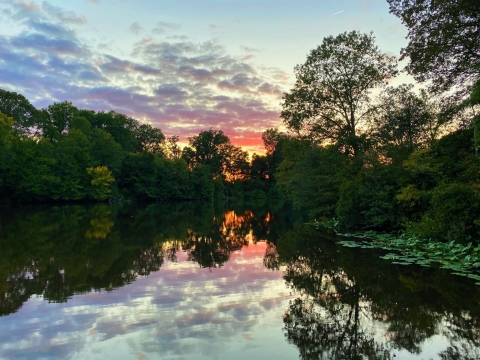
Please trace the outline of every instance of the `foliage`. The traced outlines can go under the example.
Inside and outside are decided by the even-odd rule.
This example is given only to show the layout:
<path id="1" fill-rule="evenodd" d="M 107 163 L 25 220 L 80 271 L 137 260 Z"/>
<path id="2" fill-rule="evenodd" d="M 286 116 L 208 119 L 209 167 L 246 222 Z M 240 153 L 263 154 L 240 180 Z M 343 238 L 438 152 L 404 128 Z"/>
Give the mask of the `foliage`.
<path id="1" fill-rule="evenodd" d="M 331 36 L 324 38 L 322 44 L 310 52 L 305 63 L 295 67 L 296 82 L 293 90 L 284 94 L 282 106 L 282 118 L 289 129 L 317 140 L 340 144 L 346 148 L 346 152 L 358 156 L 361 146 L 361 139 L 359 135 L 362 126 L 374 109 L 370 95 L 372 89 L 385 84 L 387 80 L 396 75 L 396 62 L 394 58 L 380 52 L 374 43 L 375 37 L 371 34 L 364 34 L 354 31 L 349 33 L 343 33 L 335 37 Z"/>
<path id="2" fill-rule="evenodd" d="M 111 171 L 105 166 L 99 166 L 94 168 L 87 168 L 86 170 L 88 174 L 92 177 L 91 184 L 93 188 L 91 192 L 91 195 L 93 199 L 101 201 L 109 199 L 112 191 L 110 187 L 114 180 Z"/>
<path id="3" fill-rule="evenodd" d="M 337 243 L 347 247 L 356 247 L 372 249 L 381 249 L 395 252 L 382 256 L 383 259 L 393 260 L 393 264 L 406 265 L 416 264 L 427 267 L 436 266 L 454 271 L 454 274 L 468 277 L 477 281 L 477 285 L 480 285 L 480 246 L 474 247 L 472 243 L 464 244 L 458 244 L 453 240 L 447 243 L 441 242 L 433 242 L 428 239 L 412 235 L 403 234 L 399 236 L 390 234 L 380 234 L 373 232 L 364 232 L 366 233 L 348 234 L 338 234 L 344 237 L 353 237 L 361 239 L 370 239 L 360 241 L 342 240 Z"/>
<path id="4" fill-rule="evenodd" d="M 311 144 L 309 141 L 292 138 L 285 142 L 282 151 L 283 162 L 279 165 L 276 176 L 278 185 L 297 208 L 309 211 L 310 215 L 315 216 L 323 216 L 330 217 L 334 215 L 335 204 L 337 204 L 342 174 L 346 164 L 345 156 L 339 152 L 337 147 L 333 146 L 327 147 L 319 147 Z"/>
<path id="5" fill-rule="evenodd" d="M 148 124 L 142 124 L 136 129 L 135 133 L 135 137 L 137 141 L 138 145 L 138 152 L 151 152 L 163 156 L 164 154 L 163 145 L 165 141 L 165 137 L 160 129 L 152 127 L 152 125 Z"/>
<path id="6" fill-rule="evenodd" d="M 414 151 L 428 146 L 436 137 L 440 124 L 435 119 L 429 108 L 427 100 L 427 95 L 424 91 L 420 97 L 412 91 L 414 85 L 402 85 L 398 87 L 389 87 L 384 90 L 379 99 L 380 103 L 377 114 L 374 118 L 374 140 L 378 145 L 380 153 L 387 158 L 392 159 L 393 163 L 399 165 Z"/>
<path id="7" fill-rule="evenodd" d="M 390 5 L 390 12 L 399 17 L 408 29 L 408 38 L 409 42 L 406 48 L 402 49 L 402 59 L 409 59 L 410 63 L 407 67 L 408 72 L 421 82 L 432 80 L 434 88 L 438 90 L 447 90 L 453 86 L 463 87 L 478 80 L 480 73 L 480 28 L 478 24 L 480 17 L 480 3 L 476 0 L 387 0 Z"/>
<path id="8" fill-rule="evenodd" d="M 23 95 L 13 92 L 5 91 L 7 90 L 0 89 L 0 112 L 14 119 L 15 119 L 14 129 L 20 132 L 30 133 L 30 129 L 41 122 L 41 114 Z"/>

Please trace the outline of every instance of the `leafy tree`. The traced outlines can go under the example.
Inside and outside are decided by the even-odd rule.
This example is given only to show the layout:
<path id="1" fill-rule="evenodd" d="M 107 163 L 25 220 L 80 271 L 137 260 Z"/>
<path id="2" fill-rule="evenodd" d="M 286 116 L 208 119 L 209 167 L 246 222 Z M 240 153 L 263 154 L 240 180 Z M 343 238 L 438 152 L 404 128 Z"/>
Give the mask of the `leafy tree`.
<path id="1" fill-rule="evenodd" d="M 9 195 L 20 200 L 35 201 L 43 201 L 53 199 L 59 199 L 54 194 L 60 183 L 59 175 L 55 173 L 56 155 L 54 145 L 47 139 L 40 139 L 38 142 L 28 137 L 24 139 L 16 138 L 12 141 L 11 155 L 14 160 L 11 164 L 8 174 L 5 180 L 5 187 L 11 191 Z"/>
<path id="2" fill-rule="evenodd" d="M 157 200 L 179 200 L 190 199 L 193 197 L 190 191 L 190 173 L 186 163 L 183 159 L 177 159 L 173 160 L 168 158 L 156 157 L 155 160 L 155 168 L 157 176 L 157 192 L 158 196 Z"/>
<path id="3" fill-rule="evenodd" d="M 323 147 L 312 145 L 309 141 L 295 138 L 291 138 L 286 142 L 282 151 L 284 160 L 280 165 L 276 174 L 277 184 L 286 194 L 296 208 L 307 210 L 313 216 L 323 216 L 330 217 L 334 215 L 335 204 L 338 200 L 340 185 L 343 179 L 343 173 L 346 163 L 345 156 L 338 151 L 338 147 L 333 146 Z"/>
<path id="4" fill-rule="evenodd" d="M 132 153 L 138 149 L 138 141 L 135 136 L 137 130 L 139 126 L 138 121 L 123 114 L 118 113 L 114 111 L 108 112 L 98 112 L 89 120 L 93 128 L 99 128 L 111 134 L 116 142 L 126 151 Z"/>
<path id="5" fill-rule="evenodd" d="M 381 153 L 388 158 L 392 159 L 395 164 L 400 165 L 414 151 L 427 146 L 436 138 L 440 124 L 435 121 L 435 116 L 429 110 L 426 93 L 422 93 L 421 97 L 417 95 L 412 91 L 413 85 L 403 85 L 398 87 L 389 87 L 381 94 L 379 112 L 374 120 L 375 126 L 374 134 L 375 142 L 379 145 Z"/>
<path id="6" fill-rule="evenodd" d="M 406 70 L 419 81 L 423 82 L 432 79 L 434 89 L 441 91 L 449 90 L 453 85 L 463 87 L 477 81 L 480 75 L 480 3 L 476 0 L 387 0 L 390 5 L 390 12 L 400 18 L 409 31 L 408 36 L 409 42 L 406 48 L 402 49 L 402 59 L 411 59 Z"/>
<path id="7" fill-rule="evenodd" d="M 268 155 L 271 155 L 275 152 L 278 142 L 283 138 L 287 136 L 282 132 L 281 132 L 277 129 L 273 128 L 269 128 L 262 133 L 262 139 L 266 150 Z"/>
<path id="8" fill-rule="evenodd" d="M 121 174 L 119 181 L 119 186 L 120 190 L 129 195 L 141 199 L 156 199 L 158 195 L 157 182 L 157 175 L 155 169 L 155 155 L 151 153 L 145 152 L 140 154 L 130 154 L 125 157 L 122 163 Z"/>
<path id="9" fill-rule="evenodd" d="M 3 185 L 9 169 L 13 160 L 12 151 L 11 153 L 12 142 L 14 139 L 13 130 L 14 122 L 13 118 L 9 117 L 6 115 L 0 112 L 0 191 L 3 189 Z"/>
<path id="10" fill-rule="evenodd" d="M 17 130 L 25 133 L 29 133 L 29 128 L 36 126 L 40 120 L 39 111 L 22 95 L 14 92 L 10 92 L 2 89 L 0 89 L 0 112 L 14 119 L 16 123 L 14 127 Z"/>
<path id="11" fill-rule="evenodd" d="M 100 129 L 95 129 L 91 131 L 89 138 L 92 146 L 90 152 L 91 159 L 94 166 L 107 166 L 109 170 L 111 170 L 114 176 L 118 176 L 121 169 L 122 161 L 126 154 L 118 143 L 114 139 L 112 135 L 105 131 Z"/>
<path id="12" fill-rule="evenodd" d="M 136 129 L 135 133 L 135 137 L 137 141 L 138 145 L 138 152 L 151 152 L 155 154 L 163 156 L 164 154 L 163 145 L 165 141 L 165 137 L 161 130 L 153 127 L 149 124 L 142 124 Z"/>
<path id="13" fill-rule="evenodd" d="M 188 138 L 190 146 L 184 147 L 182 157 L 186 160 L 188 165 L 192 168 L 201 165 L 207 166 L 214 177 L 222 176 L 225 177 L 230 173 L 236 178 L 242 175 L 248 165 L 246 161 L 248 154 L 239 148 L 232 145 L 229 138 L 220 130 L 215 130 L 211 129 L 207 131 L 201 131 L 198 135 Z"/>
<path id="14" fill-rule="evenodd" d="M 229 181 L 242 180 L 246 178 L 249 169 L 248 156 L 249 158 L 248 152 L 243 150 L 239 147 L 231 145 L 225 148 L 225 156 L 222 173 L 226 176 Z"/>
<path id="15" fill-rule="evenodd" d="M 54 199 L 69 200 L 77 200 L 85 198 L 87 194 L 91 179 L 84 169 L 91 167 L 92 162 L 90 153 L 92 144 L 84 133 L 79 130 L 72 129 L 56 143 L 54 156 L 56 161 L 54 168 L 54 174 L 60 178 L 60 183 L 53 189 Z"/>
<path id="16" fill-rule="evenodd" d="M 364 34 L 355 31 L 348 33 L 343 33 L 335 37 L 331 36 L 325 38 L 320 46 L 310 52 L 305 64 L 295 66 L 296 83 L 294 88 L 283 96 L 282 111 L 281 116 L 289 129 L 301 134 L 323 142 L 336 143 L 345 147 L 346 152 L 358 155 L 361 147 L 359 134 L 362 127 L 374 108 L 370 97 L 371 89 L 384 85 L 391 78 L 397 74 L 396 65 L 396 60 L 392 57 L 380 52 L 374 43 L 375 37 L 371 34 Z"/>
<path id="17" fill-rule="evenodd" d="M 180 159 L 182 155 L 182 151 L 180 147 L 178 146 L 179 136 L 174 135 L 174 136 L 169 137 L 167 138 L 165 143 L 164 144 L 165 148 L 164 152 L 167 157 L 171 159 Z"/>
<path id="18" fill-rule="evenodd" d="M 46 111 L 48 114 L 48 119 L 41 125 L 43 128 L 44 136 L 54 139 L 58 139 L 60 135 L 65 133 L 69 130 L 71 123 L 77 114 L 78 110 L 72 103 L 67 101 L 64 101 L 59 103 L 55 103 L 47 107 Z"/>
<path id="19" fill-rule="evenodd" d="M 92 177 L 91 184 L 92 186 L 91 195 L 93 199 L 102 201 L 108 199 L 111 194 L 111 190 L 110 186 L 114 181 L 111 171 L 105 166 L 99 166 L 94 168 L 87 168 L 86 170 L 88 174 Z"/>

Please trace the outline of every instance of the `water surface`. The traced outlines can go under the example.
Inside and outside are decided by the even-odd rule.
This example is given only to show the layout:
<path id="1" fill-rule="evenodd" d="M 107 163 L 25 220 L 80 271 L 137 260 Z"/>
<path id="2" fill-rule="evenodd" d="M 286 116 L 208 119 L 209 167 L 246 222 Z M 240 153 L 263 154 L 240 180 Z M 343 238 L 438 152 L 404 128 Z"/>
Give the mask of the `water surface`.
<path id="1" fill-rule="evenodd" d="M 474 282 L 439 269 L 392 265 L 378 257 L 379 252 L 339 247 L 333 238 L 306 225 L 282 204 L 240 204 L 217 206 L 186 203 L 182 204 L 65 206 L 31 206 L 0 209 L 0 359 L 388 359 L 479 359 L 480 293 Z"/>

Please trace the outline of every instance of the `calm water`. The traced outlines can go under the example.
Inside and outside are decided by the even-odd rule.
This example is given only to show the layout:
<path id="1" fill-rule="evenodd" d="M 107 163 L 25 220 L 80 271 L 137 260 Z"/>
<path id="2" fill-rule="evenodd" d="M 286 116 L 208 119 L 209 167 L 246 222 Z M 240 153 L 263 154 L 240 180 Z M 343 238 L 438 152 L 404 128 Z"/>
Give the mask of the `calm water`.
<path id="1" fill-rule="evenodd" d="M 380 253 L 337 246 L 334 239 L 305 225 L 281 204 L 242 204 L 219 207 L 199 204 L 111 205 L 93 206 L 22 207 L 0 209 L 0 359 L 339 359 L 480 359 L 480 287 L 467 279 L 451 275 L 443 270 L 411 266 L 393 266 L 378 257 Z"/>

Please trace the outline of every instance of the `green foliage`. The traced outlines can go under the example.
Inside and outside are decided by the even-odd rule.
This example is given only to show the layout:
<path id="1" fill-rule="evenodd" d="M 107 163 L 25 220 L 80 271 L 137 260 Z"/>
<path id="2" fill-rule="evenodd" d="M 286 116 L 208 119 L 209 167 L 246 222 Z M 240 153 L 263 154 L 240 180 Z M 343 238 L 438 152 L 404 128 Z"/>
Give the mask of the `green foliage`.
<path id="1" fill-rule="evenodd" d="M 93 168 L 87 168 L 86 170 L 88 174 L 92 177 L 91 183 L 92 187 L 90 194 L 93 199 L 101 201 L 109 199 L 111 192 L 111 185 L 114 181 L 111 171 L 105 166 L 100 166 Z"/>
<path id="2" fill-rule="evenodd" d="M 14 126 L 15 130 L 25 133 L 29 133 L 29 128 L 39 124 L 41 121 L 41 117 L 39 111 L 22 95 L 14 92 L 10 92 L 2 89 L 0 89 L 0 112 L 14 119 L 15 123 Z"/>
<path id="3" fill-rule="evenodd" d="M 165 141 L 165 137 L 160 129 L 152 127 L 150 124 L 142 124 L 136 129 L 135 133 L 135 137 L 137 141 L 138 145 L 138 152 L 151 152 L 161 156 L 165 156 L 164 155 L 163 145 Z"/>
<path id="4" fill-rule="evenodd" d="M 263 191 L 259 189 L 254 189 L 256 190 L 251 191 L 248 195 L 250 199 L 256 199 L 258 200 L 263 199 L 267 199 L 267 196 L 264 191 Z"/>
<path id="5" fill-rule="evenodd" d="M 335 206 L 338 200 L 340 184 L 346 164 L 346 157 L 337 150 L 335 146 L 325 147 L 313 146 L 309 141 L 292 138 L 283 143 L 282 153 L 283 161 L 278 168 L 276 176 L 277 184 L 280 188 L 293 203 L 294 206 L 300 209 L 306 210 L 313 216 L 320 216 L 333 217 Z"/>
<path id="6" fill-rule="evenodd" d="M 44 131 L 49 133 L 49 137 L 54 139 L 65 132 L 67 132 L 70 127 L 72 120 L 77 116 L 78 110 L 71 102 L 65 101 L 60 103 L 55 103 L 47 107 L 47 112 L 49 116 L 47 122 L 43 124 L 44 128 Z"/>
<path id="7" fill-rule="evenodd" d="M 99 112 L 93 115 L 89 120 L 92 127 L 101 129 L 111 134 L 115 141 L 121 146 L 124 151 L 131 153 L 135 152 L 138 148 L 138 141 L 136 138 L 136 132 L 139 125 L 138 121 L 123 114 L 118 113 L 114 111 L 107 112 Z"/>
<path id="8" fill-rule="evenodd" d="M 212 178 L 211 168 L 207 166 L 203 165 L 198 165 L 192 169 L 191 175 L 192 193 L 194 199 L 200 200 L 208 202 L 213 202 L 215 195 L 215 184 Z"/>
<path id="9" fill-rule="evenodd" d="M 410 224 L 410 229 L 417 234 L 424 237 L 429 237 L 434 240 L 447 241 L 455 241 L 459 243 L 465 243 L 474 239 L 480 243 L 480 192 L 470 186 L 465 184 L 455 183 L 450 184 L 442 183 L 432 191 L 431 199 L 429 208 L 423 216 L 420 222 L 416 223 Z"/>
<path id="10" fill-rule="evenodd" d="M 433 242 L 426 238 L 413 235 L 402 234 L 400 236 L 388 234 L 380 234 L 373 232 L 365 232 L 367 233 L 347 234 L 338 234 L 345 237 L 352 237 L 363 240 L 342 240 L 337 243 L 347 247 L 357 247 L 371 249 L 381 249 L 395 252 L 382 256 L 383 259 L 393 260 L 393 264 L 406 265 L 414 264 L 426 267 L 437 266 L 454 271 L 454 274 L 468 277 L 477 281 L 477 285 L 480 285 L 480 246 L 473 247 L 472 243 L 464 244 L 458 244 L 453 240 L 447 243 L 439 242 Z"/>
<path id="11" fill-rule="evenodd" d="M 220 176 L 228 179 L 232 181 L 243 179 L 248 171 L 248 153 L 235 146 L 230 143 L 230 139 L 220 130 L 215 130 L 211 129 L 207 131 L 202 131 L 197 135 L 189 138 L 189 146 L 183 148 L 182 157 L 191 168 L 200 165 L 207 166 L 215 179 Z"/>
<path id="12" fill-rule="evenodd" d="M 419 81 L 433 80 L 434 88 L 441 91 L 449 89 L 453 86 L 463 87 L 477 81 L 480 73 L 480 29 L 477 22 L 480 17 L 480 6 L 478 0 L 387 0 L 390 5 L 390 12 L 399 17 L 408 29 L 408 44 L 402 51 L 402 59 L 409 59 L 410 62 L 406 70 Z"/>
<path id="13" fill-rule="evenodd" d="M 396 227 L 395 194 L 398 188 L 396 177 L 390 166 L 379 164 L 375 164 L 374 166 L 361 168 L 359 172 L 350 180 L 345 180 L 341 185 L 339 191 L 339 199 L 336 205 L 336 215 L 342 226 L 349 228 L 362 228 L 391 229 Z"/>
<path id="14" fill-rule="evenodd" d="M 286 126 L 291 130 L 314 139 L 344 146 L 346 152 L 358 156 L 361 146 L 360 128 L 365 125 L 368 115 L 375 109 L 370 94 L 372 89 L 384 84 L 397 73 L 395 58 L 380 52 L 374 43 L 375 39 L 372 34 L 362 34 L 355 31 L 348 33 L 343 33 L 335 37 L 331 36 L 324 38 L 321 45 L 311 51 L 305 64 L 295 66 L 296 83 L 294 89 L 284 94 L 282 106 L 282 117 Z"/>
<path id="15" fill-rule="evenodd" d="M 402 85 L 398 87 L 389 87 L 380 95 L 380 104 L 378 113 L 374 118 L 375 127 L 373 136 L 381 154 L 387 158 L 392 159 L 393 164 L 400 165 L 414 151 L 428 146 L 435 138 L 439 125 L 435 123 L 433 115 L 429 110 L 427 102 L 425 96 L 421 97 L 417 95 L 412 91 L 414 85 Z"/>

